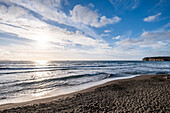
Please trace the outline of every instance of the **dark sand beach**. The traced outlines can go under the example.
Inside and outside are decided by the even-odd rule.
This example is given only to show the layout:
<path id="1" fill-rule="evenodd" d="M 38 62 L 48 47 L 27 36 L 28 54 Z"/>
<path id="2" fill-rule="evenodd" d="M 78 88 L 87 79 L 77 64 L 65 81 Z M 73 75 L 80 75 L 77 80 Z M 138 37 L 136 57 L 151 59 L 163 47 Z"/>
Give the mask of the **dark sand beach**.
<path id="1" fill-rule="evenodd" d="M 170 89 L 169 91 L 170 84 L 170 80 L 163 77 L 167 76 L 170 77 L 170 75 L 143 75 L 141 76 L 140 76 L 129 79 L 118 80 L 110 82 L 97 86 L 84 90 L 70 94 L 38 100 L 27 102 L 12 104 L 1 105 L 0 108 L 0 112 L 3 113 L 29 113 L 33 112 L 44 113 L 49 112 L 47 113 L 64 112 L 78 112 L 76 113 L 85 112 L 97 112 L 101 113 L 106 112 L 152 112 L 159 113 L 157 112 L 166 113 L 170 112 Z"/>

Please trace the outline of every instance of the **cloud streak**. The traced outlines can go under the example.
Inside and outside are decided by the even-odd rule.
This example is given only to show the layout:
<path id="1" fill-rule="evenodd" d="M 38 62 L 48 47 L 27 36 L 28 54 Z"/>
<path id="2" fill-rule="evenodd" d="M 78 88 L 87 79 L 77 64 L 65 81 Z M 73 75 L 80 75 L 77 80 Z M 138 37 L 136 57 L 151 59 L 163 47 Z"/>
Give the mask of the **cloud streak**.
<path id="1" fill-rule="evenodd" d="M 112 31 L 110 30 L 104 30 L 105 33 L 110 33 Z"/>
<path id="2" fill-rule="evenodd" d="M 116 10 L 123 10 L 127 9 L 131 10 L 135 9 L 139 6 L 140 2 L 139 0 L 109 0 L 109 2 L 113 5 Z"/>
<path id="3" fill-rule="evenodd" d="M 143 21 L 148 22 L 153 22 L 159 19 L 159 16 L 163 13 L 158 13 L 155 15 L 149 16 L 143 19 Z"/>
<path id="4" fill-rule="evenodd" d="M 111 38 L 113 39 L 117 39 L 115 40 L 120 39 L 121 36 L 119 35 L 118 36 Z"/>

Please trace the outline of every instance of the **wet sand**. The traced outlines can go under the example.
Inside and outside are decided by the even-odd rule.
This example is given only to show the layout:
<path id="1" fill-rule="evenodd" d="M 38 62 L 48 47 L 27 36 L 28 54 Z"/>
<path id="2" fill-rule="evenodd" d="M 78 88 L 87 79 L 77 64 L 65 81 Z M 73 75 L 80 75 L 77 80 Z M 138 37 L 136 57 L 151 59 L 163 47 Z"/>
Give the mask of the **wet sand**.
<path id="1" fill-rule="evenodd" d="M 106 112 L 156 112 L 154 113 L 162 112 L 166 112 L 164 113 L 170 112 L 170 79 L 166 79 L 163 77 L 167 76 L 170 77 L 170 75 L 144 75 L 128 79 L 118 80 L 117 80 L 100 85 L 84 90 L 69 94 L 60 96 L 37 100 L 27 102 L 19 103 L 13 103 L 4 105 L 0 105 L 0 113 L 16 113 L 14 112 L 23 113 L 30 113 L 34 112 L 43 113 L 49 112 L 47 113 L 64 112 L 78 112 L 76 113 L 85 112 L 97 112 L 101 113 Z"/>

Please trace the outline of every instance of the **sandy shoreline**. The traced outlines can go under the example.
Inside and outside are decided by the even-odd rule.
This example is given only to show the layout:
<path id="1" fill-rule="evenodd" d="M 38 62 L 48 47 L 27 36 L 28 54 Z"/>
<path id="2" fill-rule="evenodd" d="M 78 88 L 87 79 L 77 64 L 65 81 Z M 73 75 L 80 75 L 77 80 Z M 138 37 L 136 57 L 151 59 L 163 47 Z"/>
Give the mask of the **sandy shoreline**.
<path id="1" fill-rule="evenodd" d="M 19 103 L 14 103 L 2 105 L 0 105 L 0 112 L 35 112 L 89 112 L 97 112 L 95 111 L 102 112 L 109 112 L 113 111 L 117 112 L 134 111 L 142 111 L 140 112 L 147 111 L 159 112 L 163 111 L 166 112 L 170 111 L 169 104 L 170 96 L 170 90 L 168 89 L 170 86 L 170 80 L 163 79 L 164 76 L 170 76 L 170 75 L 141 75 L 143 76 L 138 76 L 133 78 L 127 79 L 117 80 L 113 81 L 100 85 L 80 91 L 73 93 L 60 96 L 53 97 L 42 99 L 27 102 Z"/>

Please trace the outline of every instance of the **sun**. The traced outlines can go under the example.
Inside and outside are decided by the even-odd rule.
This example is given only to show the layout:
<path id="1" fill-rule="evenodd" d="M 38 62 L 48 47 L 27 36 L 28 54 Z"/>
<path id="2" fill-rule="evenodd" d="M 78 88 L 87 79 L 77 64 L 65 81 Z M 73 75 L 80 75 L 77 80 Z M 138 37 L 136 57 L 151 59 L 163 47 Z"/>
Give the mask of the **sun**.
<path id="1" fill-rule="evenodd" d="M 35 39 L 36 43 L 37 44 L 35 44 L 37 48 L 42 49 L 47 49 L 48 48 L 51 37 L 44 33 L 41 33 L 37 35 Z"/>

